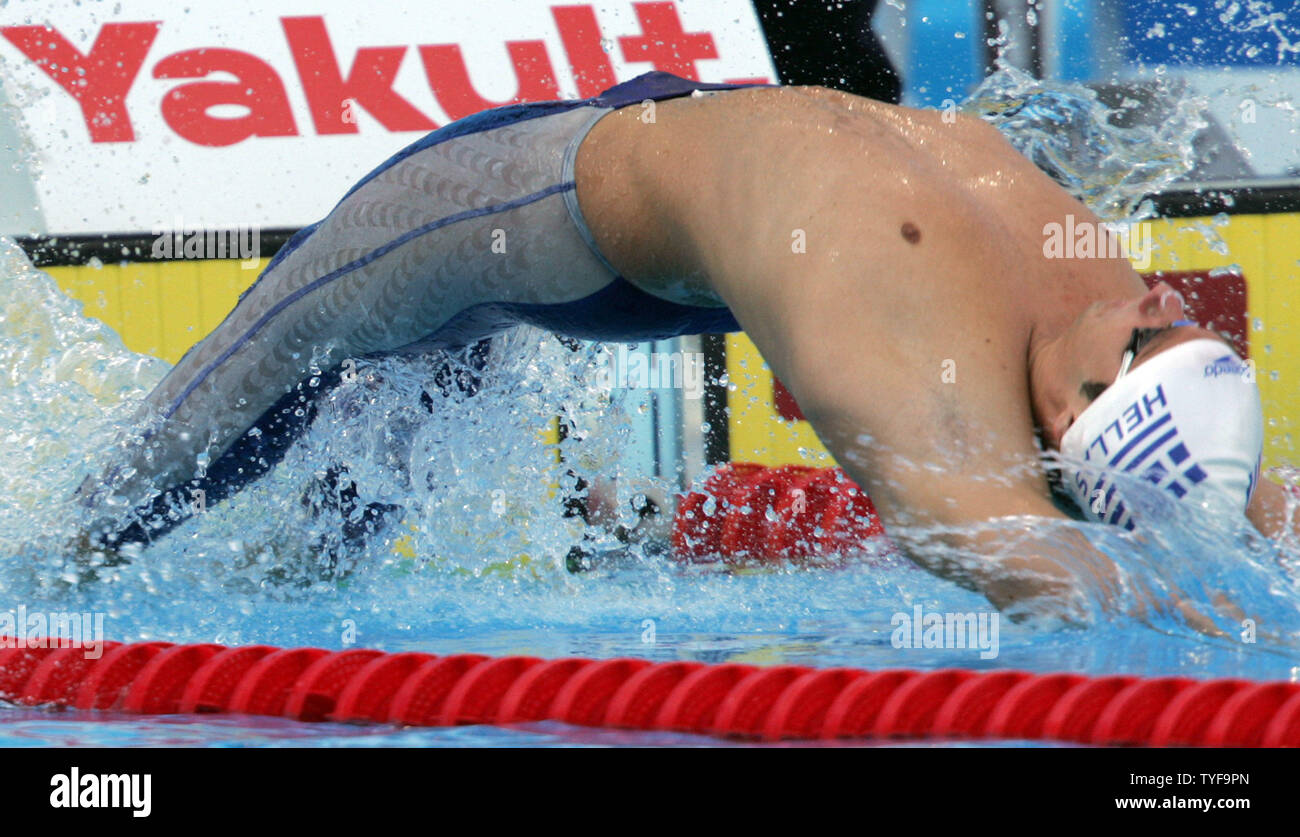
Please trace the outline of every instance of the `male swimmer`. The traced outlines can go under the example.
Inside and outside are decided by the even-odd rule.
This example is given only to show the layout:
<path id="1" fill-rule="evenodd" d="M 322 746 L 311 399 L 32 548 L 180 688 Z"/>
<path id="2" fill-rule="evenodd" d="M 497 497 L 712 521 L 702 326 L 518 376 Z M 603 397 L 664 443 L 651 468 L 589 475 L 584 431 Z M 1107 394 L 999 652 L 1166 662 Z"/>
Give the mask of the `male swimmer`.
<path id="1" fill-rule="evenodd" d="M 1105 470 L 1136 474 L 1177 497 L 1232 508 L 1271 536 L 1285 527 L 1282 489 L 1258 478 L 1262 441 L 1260 398 L 1252 378 L 1205 371 L 1240 368 L 1241 360 L 1217 334 L 1183 322 L 1183 300 L 1163 283 L 1150 290 L 1124 259 L 1049 260 L 1042 250 L 1044 224 L 1095 217 L 981 120 L 893 106 L 823 88 L 701 84 L 656 71 L 588 99 L 513 105 L 489 110 L 441 128 L 395 155 L 355 186 L 326 217 L 289 241 L 222 324 L 186 354 L 146 400 L 144 436 L 108 474 L 87 479 L 80 490 L 93 543 L 109 547 L 153 537 L 174 523 L 175 500 L 204 485 L 211 502 L 259 474 L 299 427 L 291 417 L 309 398 L 313 366 L 331 373 L 349 358 L 465 345 L 515 323 L 531 323 L 571 337 L 623 342 L 742 329 L 751 337 L 839 463 L 867 490 L 888 530 L 917 564 L 980 590 L 999 608 L 1061 593 L 1071 585 L 1067 562 L 1059 533 L 1007 545 L 972 524 L 1018 514 L 1061 519 L 1042 461 L 1044 446 L 1074 461 L 1062 480 L 1087 516 L 1132 528 L 1135 520 Z M 917 546 L 909 532 L 946 530 L 942 543 L 987 558 L 957 563 Z M 956 363 L 956 381 L 944 381 L 945 361 Z"/>

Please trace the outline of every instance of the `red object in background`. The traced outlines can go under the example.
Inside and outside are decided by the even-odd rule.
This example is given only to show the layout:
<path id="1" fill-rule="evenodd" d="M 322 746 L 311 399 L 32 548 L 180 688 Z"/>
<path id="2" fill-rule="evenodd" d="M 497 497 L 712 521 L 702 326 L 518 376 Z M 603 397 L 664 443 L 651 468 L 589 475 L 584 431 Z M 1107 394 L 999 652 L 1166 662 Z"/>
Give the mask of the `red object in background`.
<path id="1" fill-rule="evenodd" d="M 1236 352 L 1243 358 L 1249 357 L 1247 306 L 1247 285 L 1244 275 L 1234 270 L 1224 270 L 1211 277 L 1210 271 L 1159 271 L 1142 275 L 1149 288 L 1162 281 L 1182 294 L 1186 303 L 1187 318 L 1194 320 L 1203 327 L 1224 335 L 1231 341 Z"/>
<path id="2" fill-rule="evenodd" d="M 804 421 L 805 417 L 793 396 L 779 379 L 773 376 L 773 405 L 780 418 L 789 421 Z"/>
<path id="3" fill-rule="evenodd" d="M 814 561 L 859 549 L 865 541 L 885 533 L 869 497 L 840 469 L 792 465 L 771 468 L 751 463 L 729 463 L 718 468 L 700 488 L 679 498 L 672 534 L 673 557 L 687 563 L 722 561 L 729 564 L 760 563 L 785 560 Z"/>

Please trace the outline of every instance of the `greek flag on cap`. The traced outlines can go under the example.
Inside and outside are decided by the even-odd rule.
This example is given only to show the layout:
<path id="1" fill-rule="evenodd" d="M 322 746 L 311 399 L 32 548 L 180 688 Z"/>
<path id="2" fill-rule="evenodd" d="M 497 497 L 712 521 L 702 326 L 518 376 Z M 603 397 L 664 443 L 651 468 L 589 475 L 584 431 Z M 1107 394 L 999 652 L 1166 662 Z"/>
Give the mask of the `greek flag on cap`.
<path id="1" fill-rule="evenodd" d="M 1221 342 L 1206 338 L 1175 345 L 1149 359 L 1109 387 L 1078 418 L 1063 437 L 1060 448 L 1066 464 L 1065 484 L 1088 518 L 1133 530 L 1138 525 L 1123 495 L 1123 474 L 1151 483 L 1179 501 L 1187 499 L 1244 512 L 1258 482 L 1262 456 L 1263 422 L 1259 393 L 1252 367 Z"/>

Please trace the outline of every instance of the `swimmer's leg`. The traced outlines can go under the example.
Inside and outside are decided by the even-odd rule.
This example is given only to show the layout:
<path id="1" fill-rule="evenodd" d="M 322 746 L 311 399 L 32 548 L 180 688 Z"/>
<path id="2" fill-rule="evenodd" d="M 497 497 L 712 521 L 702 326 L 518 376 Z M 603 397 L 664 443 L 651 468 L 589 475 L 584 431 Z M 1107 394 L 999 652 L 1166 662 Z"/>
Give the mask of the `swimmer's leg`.
<path id="1" fill-rule="evenodd" d="M 222 323 L 183 357 L 142 405 L 140 435 L 102 476 L 87 478 L 78 495 L 87 509 L 84 531 L 106 545 L 151 538 L 154 526 L 186 513 L 194 501 L 185 495 L 194 478 L 207 479 L 210 503 L 228 495 L 268 469 L 307 424 L 315 390 L 348 359 L 466 345 L 524 319 L 535 322 L 547 312 L 596 295 L 615 279 L 575 228 L 563 196 L 574 189 L 566 153 L 600 114 L 587 108 L 546 108 L 510 121 L 491 111 L 479 130 L 463 121 L 433 134 L 403 152 L 349 193 L 325 220 L 302 231 L 286 245 Z M 157 503 L 169 509 L 158 521 Z M 573 322 L 591 321 L 585 312 Z"/>
<path id="2" fill-rule="evenodd" d="M 152 538 L 188 515 L 196 503 L 191 491 L 203 484 L 206 503 L 217 502 L 270 469 L 309 422 L 317 390 L 350 359 L 466 345 L 522 321 L 578 338 L 633 341 L 737 328 L 725 308 L 700 308 L 650 296 L 621 279 L 595 250 L 577 204 L 573 164 L 583 136 L 609 108 L 586 102 L 556 102 L 505 107 L 453 123 L 401 151 L 347 194 L 328 217 L 292 238 L 219 326 L 187 353 L 143 403 L 138 432 L 104 474 L 87 478 L 78 493 L 86 512 L 82 527 L 86 542 L 111 547 Z"/>
<path id="3" fill-rule="evenodd" d="M 302 380 L 264 412 L 248 431 L 237 438 L 224 455 L 202 474 L 159 494 L 131 523 L 99 546 L 113 550 L 124 544 L 145 543 L 166 533 L 192 515 L 198 505 L 214 505 L 231 497 L 278 465 L 294 442 L 317 420 L 322 405 L 344 383 L 340 366 Z M 313 518 L 339 526 L 344 552 L 360 550 L 365 540 L 401 514 L 401 507 L 384 503 L 359 504 L 358 491 L 345 464 L 335 462 L 327 466 L 298 500 Z M 463 352 L 465 362 L 444 361 L 434 370 L 429 388 L 420 392 L 421 405 L 431 414 L 435 404 L 427 389 L 449 394 L 473 395 L 478 391 L 489 355 L 489 340 L 478 341 Z M 332 573 L 343 558 L 323 540 L 315 545 L 322 564 Z"/>

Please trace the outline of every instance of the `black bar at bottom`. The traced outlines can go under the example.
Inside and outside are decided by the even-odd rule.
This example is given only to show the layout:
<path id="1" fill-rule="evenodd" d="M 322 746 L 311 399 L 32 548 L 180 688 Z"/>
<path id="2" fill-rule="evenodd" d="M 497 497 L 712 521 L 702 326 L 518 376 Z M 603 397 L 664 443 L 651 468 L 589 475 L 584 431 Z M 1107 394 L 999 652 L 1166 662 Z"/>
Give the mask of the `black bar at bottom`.
<path id="1" fill-rule="evenodd" d="M 723 808 L 730 833 L 741 822 L 788 812 L 804 820 L 856 813 L 869 829 L 871 820 L 910 823 L 930 834 L 939 822 L 956 822 L 986 830 L 993 823 L 1032 823 L 1035 829 L 1096 820 L 1179 824 L 1188 812 L 1218 828 L 1267 811 L 1273 823 L 1292 812 L 1293 761 L 1290 752 L 1245 750 L 1037 749 L 964 747 L 937 751 L 923 742 L 840 742 L 793 750 L 790 741 L 759 753 L 734 747 L 742 741 L 699 737 L 698 743 L 724 746 L 683 756 L 671 750 L 626 749 L 597 755 L 580 749 L 555 750 L 233 749 L 18 749 L 5 752 L 4 815 L 9 822 L 78 820 L 129 823 L 157 821 L 210 827 L 228 824 L 337 824 L 344 818 L 377 825 L 415 818 L 433 828 L 469 816 L 489 818 L 493 825 L 520 816 L 535 826 L 602 811 L 602 818 L 634 816 L 641 828 L 661 816 L 675 823 Z M 133 817 L 129 808 L 53 807 L 50 801 L 61 785 L 70 787 L 73 767 L 83 788 L 87 776 L 134 774 L 150 776 L 150 817 Z M 589 730 L 583 746 L 632 744 L 626 731 Z M 177 742 L 184 741 L 184 724 L 176 724 Z"/>

